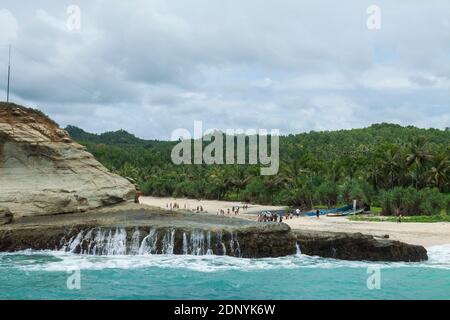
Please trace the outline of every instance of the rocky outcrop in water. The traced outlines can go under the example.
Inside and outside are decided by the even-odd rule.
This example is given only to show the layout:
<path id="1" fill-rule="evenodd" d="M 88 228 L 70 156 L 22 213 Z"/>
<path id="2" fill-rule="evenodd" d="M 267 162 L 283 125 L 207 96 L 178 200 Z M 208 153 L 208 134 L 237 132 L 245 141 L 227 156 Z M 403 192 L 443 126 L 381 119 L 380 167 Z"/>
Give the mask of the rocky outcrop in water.
<path id="1" fill-rule="evenodd" d="M 25 108 L 11 103 L 0 103 L 0 206 L 8 208 L 14 217 L 80 212 L 133 199 L 135 192 L 134 186 L 127 180 L 117 175 L 111 173 L 80 145 L 72 140 L 65 131 L 59 128 L 57 124 L 37 110 Z"/>
<path id="2" fill-rule="evenodd" d="M 80 214 L 63 215 L 52 217 L 36 217 L 24 218 L 10 225 L 0 227 L 0 251 L 15 251 L 28 249 L 43 250 L 58 250 L 75 253 L 99 255 L 172 254 L 204 255 L 209 254 L 250 258 L 275 257 L 296 254 L 296 239 L 286 224 L 259 224 L 240 219 L 175 212 L 162 212 L 157 209 L 130 205 L 124 210 L 117 211 L 113 208 L 103 209 L 103 211 Z"/>
<path id="3" fill-rule="evenodd" d="M 377 239 L 370 235 L 364 235 L 360 233 L 340 233 L 319 231 L 294 231 L 300 249 L 303 254 L 346 260 L 388 261 L 422 261 L 428 259 L 426 249 L 422 246 L 408 244 L 397 241 L 385 239 Z"/>
<path id="4" fill-rule="evenodd" d="M 422 247 L 360 234 L 320 232 L 291 230 L 288 225 L 277 223 L 257 223 L 237 218 L 179 212 L 162 211 L 159 209 L 131 204 L 105 208 L 91 212 L 52 216 L 38 216 L 19 219 L 11 224 L 0 226 L 0 251 L 13 251 L 29 249 L 42 250 L 58 250 L 75 253 L 98 255 L 175 254 L 206 255 L 208 254 L 233 256 L 247 258 L 277 257 L 295 254 L 298 250 L 307 255 L 314 255 L 323 257 L 350 260 L 395 261 L 419 261 L 427 259 L 426 250 Z"/>

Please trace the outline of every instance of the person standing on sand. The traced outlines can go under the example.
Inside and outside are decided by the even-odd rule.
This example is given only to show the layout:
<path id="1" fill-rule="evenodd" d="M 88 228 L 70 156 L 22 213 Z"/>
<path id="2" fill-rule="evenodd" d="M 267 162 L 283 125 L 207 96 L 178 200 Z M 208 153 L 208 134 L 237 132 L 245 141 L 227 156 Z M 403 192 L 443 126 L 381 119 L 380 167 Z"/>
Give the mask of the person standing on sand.
<path id="1" fill-rule="evenodd" d="M 398 223 L 399 223 L 403 222 L 401 221 L 402 217 L 402 214 L 399 214 L 398 217 Z"/>
<path id="2" fill-rule="evenodd" d="M 316 210 L 316 216 L 318 219 L 320 215 L 320 211 L 318 210 Z"/>

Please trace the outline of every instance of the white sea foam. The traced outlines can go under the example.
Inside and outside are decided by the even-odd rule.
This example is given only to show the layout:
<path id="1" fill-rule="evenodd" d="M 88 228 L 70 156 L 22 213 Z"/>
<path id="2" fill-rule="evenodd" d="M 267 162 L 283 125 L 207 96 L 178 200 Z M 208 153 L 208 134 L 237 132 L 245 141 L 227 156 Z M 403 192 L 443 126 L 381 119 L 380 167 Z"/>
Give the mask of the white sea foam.
<path id="1" fill-rule="evenodd" d="M 82 255 L 56 251 L 33 251 L 29 250 L 13 253 L 0 253 L 0 269 L 5 258 L 17 256 L 26 256 L 22 259 L 15 259 L 14 263 L 17 268 L 27 271 L 64 271 L 76 268 L 85 270 L 120 269 L 153 268 L 183 268 L 200 272 L 218 272 L 232 270 L 250 271 L 274 269 L 319 268 L 325 269 L 340 268 L 365 268 L 376 265 L 382 268 L 395 268 L 414 267 L 446 269 L 450 270 L 450 245 L 436 246 L 428 248 L 429 261 L 417 263 L 393 262 L 381 262 L 347 261 L 314 257 L 298 254 L 292 256 L 276 258 L 248 259 L 225 256 L 205 255 L 201 256 L 187 255 L 150 255 L 152 254 L 129 256 L 124 255 L 106 256 Z M 40 257 L 39 262 L 31 263 L 34 257 Z M 46 255 L 49 259 L 41 259 Z M 25 258 L 27 262 L 23 263 Z"/>

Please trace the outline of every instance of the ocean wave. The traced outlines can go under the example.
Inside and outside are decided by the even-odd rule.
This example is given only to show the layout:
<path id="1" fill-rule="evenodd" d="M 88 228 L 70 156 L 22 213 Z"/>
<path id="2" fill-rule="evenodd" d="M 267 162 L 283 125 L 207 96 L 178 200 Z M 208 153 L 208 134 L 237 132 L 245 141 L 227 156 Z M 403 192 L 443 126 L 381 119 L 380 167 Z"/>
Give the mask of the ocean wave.
<path id="1" fill-rule="evenodd" d="M 429 261 L 417 263 L 392 262 L 345 261 L 345 260 L 328 259 L 303 255 L 298 255 L 276 258 L 247 259 L 223 256 L 206 255 L 202 256 L 182 255 L 145 255 L 127 256 L 123 255 L 111 256 L 98 256 L 74 254 L 57 251 L 35 251 L 29 250 L 12 253 L 0 253 L 0 268 L 15 268 L 26 271 L 64 271 L 76 269 L 87 270 L 118 269 L 159 268 L 182 268 L 200 272 L 218 272 L 231 270 L 252 271 L 277 269 L 314 268 L 330 269 L 335 268 L 366 268 L 376 266 L 382 268 L 397 268 L 412 267 L 450 269 L 450 245 L 428 247 Z"/>

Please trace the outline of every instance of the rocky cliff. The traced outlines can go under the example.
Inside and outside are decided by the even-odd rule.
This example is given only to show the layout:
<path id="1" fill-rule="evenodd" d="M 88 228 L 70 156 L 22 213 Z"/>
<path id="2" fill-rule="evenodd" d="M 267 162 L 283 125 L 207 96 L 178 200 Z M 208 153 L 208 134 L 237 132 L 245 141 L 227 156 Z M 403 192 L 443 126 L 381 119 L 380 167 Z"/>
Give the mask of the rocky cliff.
<path id="1" fill-rule="evenodd" d="M 84 147 L 73 141 L 65 131 L 59 128 L 57 124 L 39 111 L 8 103 L 0 103 L 0 206 L 11 212 L 13 219 L 28 216 L 80 212 L 133 199 L 135 192 L 134 186 L 124 178 L 111 173 L 94 158 Z M 2 220 L 8 221 L 8 218 Z"/>

